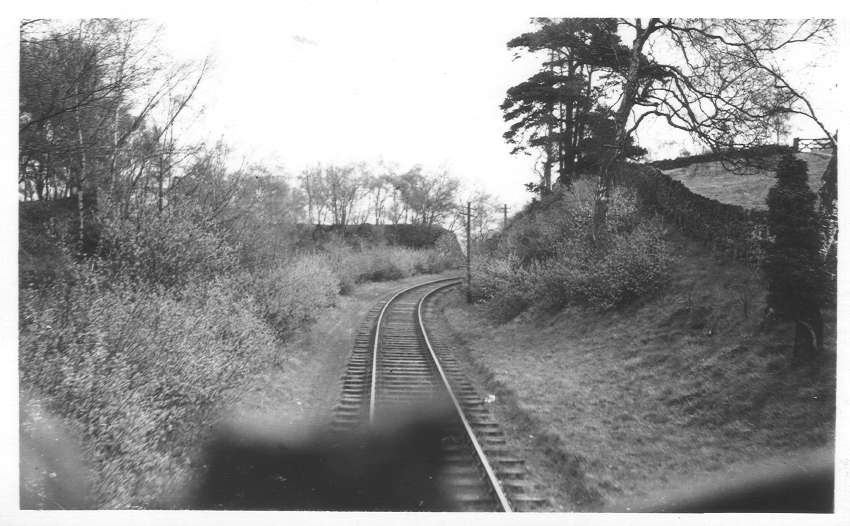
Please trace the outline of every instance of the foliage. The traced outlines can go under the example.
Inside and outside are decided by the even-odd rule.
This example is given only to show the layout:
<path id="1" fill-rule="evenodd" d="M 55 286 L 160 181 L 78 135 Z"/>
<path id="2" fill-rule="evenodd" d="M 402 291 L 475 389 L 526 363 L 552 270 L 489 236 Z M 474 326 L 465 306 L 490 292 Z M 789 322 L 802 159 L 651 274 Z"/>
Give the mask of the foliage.
<path id="1" fill-rule="evenodd" d="M 450 177 L 447 171 L 442 171 L 435 174 L 426 174 L 422 167 L 417 165 L 392 182 L 394 186 L 399 192 L 401 200 L 406 208 L 410 213 L 410 222 L 414 224 L 437 225 L 447 218 L 454 210 L 456 206 L 455 200 L 460 183 L 457 179 Z"/>
<path id="2" fill-rule="evenodd" d="M 768 304 L 779 315 L 788 319 L 810 321 L 823 302 L 824 290 L 823 261 L 820 255 L 820 231 L 818 218 L 814 208 L 816 197 L 808 186 L 806 162 L 787 156 L 781 160 L 777 170 L 777 184 L 769 191 L 767 217 L 771 240 L 767 247 L 763 268 L 768 281 Z"/>
<path id="3" fill-rule="evenodd" d="M 500 251 L 517 254 L 523 265 L 553 257 L 563 251 L 563 246 L 586 234 L 593 205 L 593 192 L 590 181 L 584 179 L 578 181 L 569 189 L 562 188 L 532 204 L 516 215 L 509 228 L 500 238 Z M 611 207 L 611 220 L 609 226 L 613 232 L 633 228 L 638 220 L 636 202 L 625 188 L 619 188 L 614 191 Z"/>
<path id="4" fill-rule="evenodd" d="M 439 273 L 456 265 L 456 259 L 450 254 L 436 248 L 426 249 L 413 249 L 396 246 L 376 246 L 354 249 L 340 241 L 326 243 L 319 253 L 325 260 L 339 280 L 339 292 L 348 295 L 356 284 L 368 281 L 383 281 L 399 279 L 422 273 Z"/>
<path id="5" fill-rule="evenodd" d="M 582 173 L 592 173 L 598 169 L 606 145 L 612 145 L 614 124 L 604 103 L 612 81 L 611 71 L 620 68 L 620 57 L 629 54 L 617 33 L 617 22 L 613 19 L 569 18 L 565 19 L 537 18 L 533 21 L 539 26 L 537 30 L 512 39 L 508 44 L 509 49 L 523 49 L 529 53 L 545 53 L 545 59 L 540 70 L 525 81 L 508 89 L 502 108 L 505 120 L 512 123 L 504 136 L 507 142 L 515 146 L 511 153 L 526 152 L 535 148 L 543 154 L 543 174 L 539 185 L 531 184 L 530 188 L 542 194 L 550 190 L 552 165 L 557 165 L 558 181 L 568 185 Z M 630 142 L 624 152 L 625 157 L 636 157 L 646 152 Z"/>
<path id="6" fill-rule="evenodd" d="M 837 246 L 838 228 L 837 205 L 837 153 L 835 149 L 829 163 L 822 177 L 823 183 L 818 193 L 819 202 L 818 213 L 820 221 L 821 237 L 822 241 L 821 254 L 825 262 L 825 272 L 827 281 L 825 293 L 827 300 L 834 303 L 837 295 Z"/>
<path id="7" fill-rule="evenodd" d="M 184 286 L 191 281 L 199 279 L 208 279 L 227 272 L 235 267 L 236 259 L 232 248 L 224 241 L 209 221 L 199 222 L 194 216 L 192 209 L 185 207 L 170 208 L 160 213 L 152 213 L 143 220 L 102 215 L 101 254 L 110 273 L 131 279 L 160 284 L 167 287 Z"/>
<path id="8" fill-rule="evenodd" d="M 578 99 L 575 90 L 591 72 L 608 81 L 603 90 L 593 95 L 589 80 L 585 85 L 590 100 L 596 99 L 604 145 L 593 164 L 598 173 L 592 232 L 594 239 L 603 235 L 614 178 L 613 167 L 628 154 L 635 132 L 647 118 L 659 119 L 674 128 L 688 133 L 715 152 L 730 151 L 770 143 L 777 134 L 776 124 L 789 114 L 802 115 L 817 124 L 827 136 L 832 137 L 803 93 L 791 86 L 781 68 L 780 51 L 828 41 L 833 36 L 835 21 L 827 19 L 786 20 L 726 19 L 625 18 L 621 19 L 538 19 L 544 26 L 539 32 L 523 35 L 509 44 L 550 51 L 549 73 L 543 72 L 515 90 L 516 101 L 506 100 L 507 119 L 520 118 L 506 138 L 513 141 L 518 130 L 532 129 L 530 141 L 545 147 L 543 183 L 529 188 L 548 190 L 549 168 L 554 152 L 551 138 L 566 130 L 572 142 L 578 134 L 572 132 L 571 124 L 583 120 L 575 117 L 572 106 Z M 558 132 L 554 131 L 557 120 L 551 117 L 553 109 L 569 108 Z M 559 153 L 574 151 L 574 142 L 559 143 Z M 563 90 L 555 89 L 555 79 L 567 70 Z M 634 36 L 629 46 L 621 44 L 620 32 Z M 657 55 L 652 49 L 668 49 L 672 53 Z M 587 112 L 589 105 L 576 104 Z M 536 106 L 526 100 L 537 100 Z"/>
<path id="9" fill-rule="evenodd" d="M 271 268 L 242 274 L 236 278 L 237 282 L 247 282 L 248 287 L 243 289 L 257 304 L 259 313 L 280 338 L 285 338 L 301 327 L 314 321 L 319 314 L 335 304 L 340 285 L 337 277 L 325 258 L 315 255 L 304 255 L 279 264 Z"/>
<path id="10" fill-rule="evenodd" d="M 156 39 L 146 38 L 147 22 L 133 19 L 90 19 L 73 21 L 43 20 L 22 20 L 20 42 L 19 187 L 24 200 L 52 200 L 73 197 L 78 200 L 78 230 L 83 231 L 94 202 L 86 203 L 86 195 L 98 195 L 97 203 L 107 198 L 123 207 L 125 212 L 139 203 L 155 202 L 162 209 L 175 179 L 181 175 L 185 162 L 197 150 L 197 146 L 178 146 L 174 138 L 174 127 L 207 70 L 208 62 L 198 65 L 174 63 L 159 55 Z"/>
<path id="11" fill-rule="evenodd" d="M 568 305 L 577 305 L 603 311 L 613 309 L 656 293 L 664 284 L 672 263 L 663 238 L 663 227 L 657 219 L 641 217 L 631 194 L 621 190 L 615 192 L 607 232 L 602 242 L 592 241 L 588 234 L 592 209 L 592 195 L 590 185 L 582 180 L 570 191 L 553 195 L 545 201 L 544 206 L 515 220 L 503 238 L 500 247 L 503 256 L 481 259 L 474 268 L 474 296 L 486 303 L 492 315 L 502 321 L 512 318 L 525 310 L 556 311 Z"/>
<path id="12" fill-rule="evenodd" d="M 237 190 L 223 217 L 219 222 L 226 226 L 224 231 L 228 244 L 234 247 L 241 266 L 248 268 L 261 268 L 274 265 L 293 255 L 293 248 L 297 240 L 297 222 L 302 219 L 304 210 L 303 193 L 289 184 L 283 175 L 263 165 L 251 165 L 239 178 Z"/>
<path id="13" fill-rule="evenodd" d="M 363 163 L 338 166 L 334 165 L 318 165 L 304 170 L 299 177 L 301 188 L 307 198 L 308 220 L 318 226 L 326 222 L 334 226 L 365 224 L 371 214 L 376 225 L 388 222 L 394 225 L 405 223 L 428 225 L 438 225 L 450 216 L 455 207 L 455 200 L 460 183 L 446 172 L 428 173 L 418 164 L 400 175 L 394 166 L 381 165 L 377 168 L 379 172 Z"/>
<path id="14" fill-rule="evenodd" d="M 45 394 L 53 410 L 71 420 L 92 452 L 98 478 L 99 500 L 109 507 L 150 506 L 180 483 L 200 435 L 216 410 L 226 403 L 232 391 L 273 358 L 275 347 L 272 333 L 258 316 L 255 302 L 249 297 L 235 294 L 226 280 L 196 283 L 177 294 L 158 287 L 105 280 L 83 267 L 75 268 L 76 280 L 40 289 L 23 289 L 20 298 L 20 382 Z"/>
<path id="15" fill-rule="evenodd" d="M 473 260 L 472 274 L 474 278 L 472 282 L 472 296 L 479 302 L 484 302 L 491 316 L 498 321 L 508 321 L 528 309 L 534 300 L 532 278 L 534 274 L 523 267 L 516 256 L 512 254 L 508 254 L 503 257 L 490 257 Z"/>
<path id="16" fill-rule="evenodd" d="M 439 245 L 449 252 L 459 252 L 460 248 L 454 234 L 450 231 L 440 226 L 414 225 L 409 224 L 383 225 L 359 224 L 361 225 L 322 225 L 308 226 L 302 229 L 299 235 L 299 246 L 304 249 L 311 249 L 329 242 L 342 241 L 351 246 L 356 248 L 386 244 L 416 249 L 432 248 Z"/>
<path id="17" fill-rule="evenodd" d="M 608 310 L 654 294 L 663 286 L 669 273 L 671 263 L 663 237 L 663 229 L 658 221 L 645 221 L 632 230 L 612 234 L 606 241 L 606 247 L 598 252 L 587 249 L 583 252 L 578 251 L 565 258 L 558 259 L 555 264 L 544 267 L 541 271 L 543 275 L 543 287 L 540 294 L 547 296 L 544 304 L 549 308 L 558 308 L 570 303 L 584 304 L 599 310 Z"/>

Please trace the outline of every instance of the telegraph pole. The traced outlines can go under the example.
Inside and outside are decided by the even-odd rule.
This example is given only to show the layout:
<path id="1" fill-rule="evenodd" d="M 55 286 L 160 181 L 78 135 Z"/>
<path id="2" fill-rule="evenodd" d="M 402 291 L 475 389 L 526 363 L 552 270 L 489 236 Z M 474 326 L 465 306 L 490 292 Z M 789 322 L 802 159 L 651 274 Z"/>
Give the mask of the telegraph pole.
<path id="1" fill-rule="evenodd" d="M 471 279 L 471 202 L 467 202 L 467 209 L 466 217 L 467 221 L 466 224 L 467 258 L 467 302 L 472 304 Z"/>
<path id="2" fill-rule="evenodd" d="M 506 230 L 507 226 L 507 218 L 508 208 L 507 204 L 504 204 L 503 211 L 503 232 Z"/>

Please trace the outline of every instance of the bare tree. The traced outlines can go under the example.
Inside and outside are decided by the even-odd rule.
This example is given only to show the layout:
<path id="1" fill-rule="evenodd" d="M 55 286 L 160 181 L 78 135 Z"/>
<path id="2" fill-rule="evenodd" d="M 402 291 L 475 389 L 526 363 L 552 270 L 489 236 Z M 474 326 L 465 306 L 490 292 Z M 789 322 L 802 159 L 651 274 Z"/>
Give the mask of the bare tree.
<path id="1" fill-rule="evenodd" d="M 158 208 L 162 211 L 165 191 L 169 183 L 177 149 L 170 130 L 193 96 L 210 64 L 206 60 L 197 68 L 192 64 L 171 64 L 157 53 L 155 43 L 160 31 L 138 20 L 92 19 L 78 21 L 72 25 L 49 21 L 23 21 L 21 25 L 20 109 L 19 130 L 19 180 L 28 194 L 39 199 L 73 196 L 77 199 L 80 242 L 83 238 L 86 195 L 96 196 L 100 203 L 118 204 L 121 212 L 127 215 L 131 200 L 145 202 L 137 193 L 151 193 L 150 178 L 155 176 Z M 162 110 L 164 100 L 169 102 L 169 109 Z"/>
<path id="2" fill-rule="evenodd" d="M 331 165 L 325 169 L 325 178 L 327 190 L 327 202 L 333 224 L 345 226 L 349 223 L 351 213 L 361 188 L 361 182 L 356 173 L 356 167 L 352 165 L 341 166 Z"/>
<path id="3" fill-rule="evenodd" d="M 614 116 L 615 128 L 614 141 L 602 164 L 597 184 L 593 226 L 594 236 L 598 236 L 607 215 L 608 201 L 613 180 L 613 164 L 619 160 L 629 139 L 647 117 L 661 118 L 672 127 L 686 131 L 713 150 L 719 152 L 767 143 L 772 137 L 771 118 L 780 113 L 798 114 L 813 120 L 832 138 L 804 95 L 788 83 L 775 58 L 779 52 L 790 47 L 830 38 L 835 21 L 811 19 L 797 22 L 778 20 L 649 19 L 645 24 L 641 18 L 618 21 L 634 35 L 628 54 L 619 58 L 622 66 L 612 71 L 620 76 L 621 87 Z M 676 55 L 662 61 L 659 54 L 649 52 L 663 47 L 674 50 Z"/>

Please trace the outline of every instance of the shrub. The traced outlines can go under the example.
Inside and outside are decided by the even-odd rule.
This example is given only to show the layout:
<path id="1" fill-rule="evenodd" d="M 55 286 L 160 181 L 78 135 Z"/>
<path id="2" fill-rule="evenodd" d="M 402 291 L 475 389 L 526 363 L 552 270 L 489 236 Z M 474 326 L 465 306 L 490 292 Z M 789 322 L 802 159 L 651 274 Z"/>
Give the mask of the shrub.
<path id="1" fill-rule="evenodd" d="M 354 249 L 340 242 L 326 244 L 319 254 L 324 257 L 339 280 L 341 294 L 348 294 L 355 284 L 370 281 L 383 281 L 399 279 L 422 273 L 431 273 L 440 272 L 455 265 L 457 260 L 453 255 L 434 249 L 413 249 L 396 246 L 382 246 Z"/>
<path id="2" fill-rule="evenodd" d="M 211 224 L 199 223 L 190 210 L 174 207 L 158 213 L 148 209 L 146 219 L 132 218 L 123 218 L 107 213 L 101 214 L 101 255 L 112 273 L 135 279 L 167 286 L 181 286 L 197 278 L 209 279 L 235 268 L 236 258 L 233 249 L 224 242 L 220 234 L 216 232 Z"/>
<path id="3" fill-rule="evenodd" d="M 605 310 L 620 306 L 658 291 L 662 286 L 669 271 L 671 262 L 663 238 L 663 229 L 658 221 L 649 221 L 640 225 L 631 232 L 613 234 L 604 251 L 591 257 L 580 266 L 584 271 L 573 284 L 575 297 L 581 302 L 599 310 Z"/>
<path id="4" fill-rule="evenodd" d="M 473 267 L 472 296 L 475 301 L 485 303 L 491 316 L 500 321 L 510 320 L 528 308 L 533 300 L 532 287 L 533 274 L 522 267 L 519 257 L 515 255 L 509 255 L 503 258 L 486 258 L 473 261 Z"/>
<path id="5" fill-rule="evenodd" d="M 652 294 L 661 288 L 672 264 L 663 237 L 663 227 L 658 219 L 643 217 L 638 213 L 633 193 L 622 189 L 614 191 L 611 202 L 611 213 L 603 239 L 595 242 L 590 239 L 589 232 L 592 209 L 592 187 L 586 182 L 579 182 L 572 191 L 560 191 L 560 196 L 546 203 L 534 213 L 526 215 L 512 225 L 501 245 L 502 257 L 480 259 L 473 267 L 474 297 L 487 304 L 492 315 L 503 322 L 530 308 L 541 311 L 554 311 L 569 305 L 578 305 L 600 310 L 608 310 Z"/>
<path id="6" fill-rule="evenodd" d="M 819 220 L 814 208 L 816 197 L 807 184 L 807 164 L 789 155 L 781 159 L 776 173 L 777 183 L 768 193 L 768 225 L 772 240 L 767 246 L 763 268 L 768 281 L 768 304 L 779 316 L 796 321 L 795 355 L 808 357 L 817 352 L 822 344 L 823 322 L 820 311 L 825 295 L 825 283 L 823 263 L 820 252 L 821 236 Z"/>
<path id="7" fill-rule="evenodd" d="M 319 255 L 303 255 L 264 271 L 258 270 L 251 274 L 235 279 L 239 281 L 250 280 L 250 292 L 256 300 L 260 313 L 282 339 L 306 323 L 314 321 L 317 315 L 325 309 L 334 305 L 340 287 L 340 283 L 327 261 Z"/>
<path id="8" fill-rule="evenodd" d="M 106 283 L 88 270 L 77 269 L 76 281 L 39 290 L 23 289 L 20 298 L 20 368 L 22 385 L 34 387 L 49 400 L 50 409 L 71 420 L 89 446 L 98 477 L 96 485 L 100 500 L 107 507 L 152 506 L 171 490 L 184 484 L 186 466 L 203 428 L 211 420 L 215 408 L 225 403 L 232 391 L 272 358 L 275 351 L 273 335 L 256 313 L 256 306 L 250 297 L 235 295 L 221 279 L 183 291 L 179 296 L 161 288 L 125 283 Z"/>
<path id="9" fill-rule="evenodd" d="M 558 247 L 566 244 L 587 234 L 593 207 L 595 188 L 594 181 L 583 179 L 575 182 L 569 189 L 560 187 L 536 206 L 531 207 L 512 222 L 510 229 L 503 234 L 499 249 L 502 254 L 516 254 L 524 266 L 534 261 L 542 261 L 556 257 L 559 253 Z M 639 216 L 632 190 L 615 187 L 610 198 L 607 225 L 608 230 L 618 232 L 632 230 L 639 221 Z"/>

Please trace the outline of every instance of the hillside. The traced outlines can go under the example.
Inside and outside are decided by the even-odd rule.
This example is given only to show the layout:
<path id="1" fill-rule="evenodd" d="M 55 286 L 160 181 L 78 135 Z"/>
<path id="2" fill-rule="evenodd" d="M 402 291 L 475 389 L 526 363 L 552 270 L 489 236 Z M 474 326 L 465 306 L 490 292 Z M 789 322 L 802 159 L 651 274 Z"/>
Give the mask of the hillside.
<path id="1" fill-rule="evenodd" d="M 765 201 L 768 191 L 775 182 L 774 172 L 763 170 L 742 174 L 735 174 L 725 169 L 719 161 L 709 161 L 696 163 L 677 168 L 662 170 L 676 180 L 680 181 L 694 192 L 724 203 L 738 205 L 748 208 L 761 210 L 766 209 Z M 796 154 L 796 157 L 807 162 L 809 171 L 809 183 L 813 190 L 817 191 L 821 183 L 821 177 L 829 161 L 830 155 L 825 152 L 805 152 Z"/>
<path id="2" fill-rule="evenodd" d="M 678 193 L 656 202 L 684 207 L 662 219 L 654 207 L 641 206 L 636 202 L 654 187 L 663 194 L 669 186 L 640 185 L 640 193 L 619 187 L 612 197 L 608 252 L 599 260 L 583 232 L 592 207 L 593 181 L 579 181 L 572 189 L 559 191 L 519 215 L 502 236 L 498 254 L 473 261 L 473 288 L 479 302 L 469 306 L 459 294 L 447 302 L 446 320 L 470 366 L 500 402 L 502 417 L 515 422 L 516 438 L 529 451 L 542 451 L 545 456 L 537 468 L 548 475 L 558 507 L 565 510 L 641 509 L 713 481 L 737 479 L 766 465 L 784 465 L 819 454 L 832 455 L 835 428 L 836 310 L 825 308 L 825 351 L 810 363 L 793 361 L 794 324 L 773 319 L 766 309 L 766 283 L 758 268 L 758 253 L 723 251 L 719 242 L 686 236 L 680 227 L 703 222 L 716 234 L 735 234 L 727 223 L 741 218 L 733 208 Z M 635 179 L 644 167 L 631 167 Z M 639 176 L 648 181 L 655 177 L 650 173 Z"/>
<path id="3" fill-rule="evenodd" d="M 835 312 L 827 312 L 827 350 L 820 363 L 801 367 L 790 363 L 793 327 L 764 321 L 765 287 L 759 276 L 738 263 L 721 263 L 699 245 L 670 230 L 665 236 L 676 262 L 666 287 L 657 297 L 605 314 L 573 306 L 553 315 L 523 315 L 508 324 L 497 324 L 488 316 L 486 305 L 467 306 L 459 294 L 448 302 L 446 316 L 470 362 L 481 371 L 497 399 L 515 404 L 513 418 L 527 420 L 528 448 L 543 450 L 553 464 L 566 457 L 575 469 L 571 474 L 554 475 L 553 485 L 563 487 L 561 505 L 568 510 L 593 510 L 608 506 L 640 507 L 700 482 L 744 475 L 752 467 L 782 456 L 784 461 L 815 449 L 833 448 L 835 404 Z"/>

